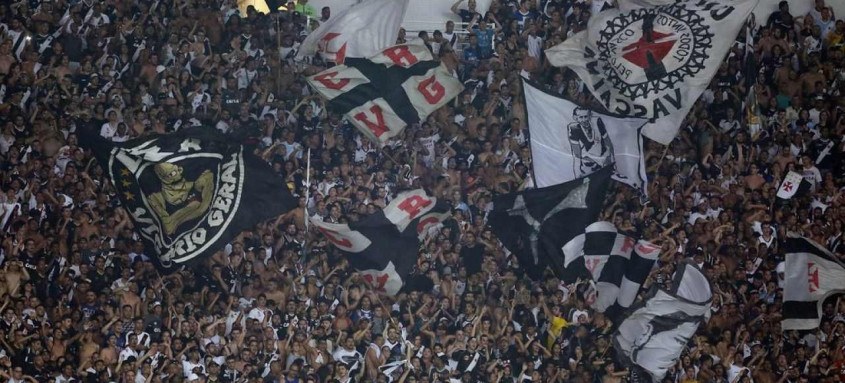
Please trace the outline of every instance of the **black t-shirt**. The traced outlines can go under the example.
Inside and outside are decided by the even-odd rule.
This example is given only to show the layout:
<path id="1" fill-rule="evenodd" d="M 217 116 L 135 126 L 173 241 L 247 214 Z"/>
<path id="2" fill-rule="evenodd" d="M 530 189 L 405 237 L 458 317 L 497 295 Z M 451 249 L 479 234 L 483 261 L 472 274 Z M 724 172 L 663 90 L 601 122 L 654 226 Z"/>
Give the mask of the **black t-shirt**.
<path id="1" fill-rule="evenodd" d="M 467 274 L 470 275 L 477 273 L 481 271 L 481 265 L 483 257 L 483 247 L 475 244 L 468 246 L 464 246 L 461 250 L 460 256 L 467 270 Z"/>
<path id="2" fill-rule="evenodd" d="M 458 13 L 459 17 L 461 18 L 462 22 L 467 23 L 471 22 L 474 18 L 478 17 L 478 20 L 481 20 L 482 15 L 481 14 L 477 12 L 471 11 L 465 9 L 461 9 Z"/>
<path id="3" fill-rule="evenodd" d="M 241 100 L 239 92 L 233 90 L 225 89 L 222 93 L 222 97 L 224 108 L 230 111 L 231 114 L 237 112 L 240 106 Z"/>
<path id="4" fill-rule="evenodd" d="M 768 20 L 768 25 L 781 29 L 784 34 L 785 34 L 794 27 L 794 18 L 788 13 L 784 13 L 780 11 L 776 11 L 771 14 Z"/>

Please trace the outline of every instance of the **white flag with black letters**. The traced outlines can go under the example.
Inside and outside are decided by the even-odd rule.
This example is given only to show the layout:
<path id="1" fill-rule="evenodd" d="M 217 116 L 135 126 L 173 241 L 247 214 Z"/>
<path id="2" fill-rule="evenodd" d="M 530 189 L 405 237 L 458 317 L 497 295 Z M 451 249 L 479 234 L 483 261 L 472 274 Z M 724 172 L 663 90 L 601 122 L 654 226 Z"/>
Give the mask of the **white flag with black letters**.
<path id="1" fill-rule="evenodd" d="M 587 175 L 604 166 L 615 162 L 613 179 L 627 184 L 645 193 L 646 181 L 645 167 L 642 156 L 642 141 L 639 129 L 648 121 L 643 119 L 613 116 L 592 111 L 565 99 L 542 90 L 534 84 L 523 80 L 523 86 L 526 102 L 528 124 L 535 179 L 537 187 L 547 187 L 569 181 Z"/>
<path id="2" fill-rule="evenodd" d="M 628 6 L 624 0 L 619 2 L 622 9 L 610 9 L 593 16 L 586 30 L 547 50 L 546 55 L 553 66 L 570 68 L 577 73 L 598 100 L 611 112 L 622 115 L 652 119 L 643 129 L 643 135 L 667 146 L 677 134 L 681 124 L 691 107 L 709 84 L 758 0 L 689 0 L 650 2 L 639 1 L 640 5 L 661 4 L 657 6 Z"/>

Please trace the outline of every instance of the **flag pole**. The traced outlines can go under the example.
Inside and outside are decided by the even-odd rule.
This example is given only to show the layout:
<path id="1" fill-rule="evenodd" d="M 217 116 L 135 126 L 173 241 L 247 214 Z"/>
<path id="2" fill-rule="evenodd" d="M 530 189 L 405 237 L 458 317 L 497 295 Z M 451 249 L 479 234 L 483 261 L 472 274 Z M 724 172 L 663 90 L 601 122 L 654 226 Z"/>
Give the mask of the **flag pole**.
<path id="1" fill-rule="evenodd" d="M 279 60 L 277 70 L 277 76 L 275 80 L 275 92 L 278 93 L 277 100 L 281 95 L 281 83 L 282 82 L 278 81 L 281 77 L 282 70 L 284 58 L 281 53 L 282 41 L 282 31 L 280 25 L 280 13 L 275 13 L 276 33 L 276 54 Z"/>
<path id="2" fill-rule="evenodd" d="M 309 221 L 307 218 L 308 216 L 307 211 L 308 213 L 307 207 L 310 196 L 310 185 L 311 187 L 310 179 L 311 157 L 311 148 L 308 148 L 307 153 L 306 178 L 306 189 L 305 193 L 306 203 L 304 207 L 304 211 L 305 215 L 304 224 L 307 231 L 309 227 Z"/>
<path id="3" fill-rule="evenodd" d="M 380 152 L 385 155 L 389 159 L 394 162 L 395 166 L 399 166 L 401 163 L 394 158 L 391 154 L 383 150 Z"/>
<path id="4" fill-rule="evenodd" d="M 309 230 L 309 223 L 308 206 L 310 195 L 310 185 L 311 187 L 310 179 L 311 157 L 311 148 L 309 147 L 307 151 L 306 168 L 306 180 L 305 184 L 306 188 L 305 193 L 305 204 L 303 207 L 303 218 L 305 229 L 305 236 L 302 248 L 302 261 L 304 262 L 307 256 L 308 247 L 310 235 Z"/>

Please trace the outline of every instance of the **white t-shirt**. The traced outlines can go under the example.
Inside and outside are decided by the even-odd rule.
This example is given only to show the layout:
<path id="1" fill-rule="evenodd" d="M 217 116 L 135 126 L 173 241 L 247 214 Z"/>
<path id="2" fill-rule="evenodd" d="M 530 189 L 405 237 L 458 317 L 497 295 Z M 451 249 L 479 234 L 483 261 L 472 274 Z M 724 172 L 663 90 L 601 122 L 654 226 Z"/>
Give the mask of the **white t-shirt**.
<path id="1" fill-rule="evenodd" d="M 199 367 L 201 368 L 203 372 L 205 371 L 205 367 L 204 366 L 201 362 L 199 363 L 194 363 L 187 360 L 183 360 L 185 361 L 182 361 L 183 373 L 185 377 L 187 377 L 191 375 L 194 368 Z"/>
<path id="2" fill-rule="evenodd" d="M 248 70 L 245 68 L 241 68 L 235 72 L 235 77 L 236 75 L 238 89 L 241 90 L 246 89 L 252 81 L 256 78 L 257 74 L 257 70 Z"/>
<path id="3" fill-rule="evenodd" d="M 120 352 L 119 357 L 119 361 L 121 362 L 125 361 L 130 357 L 135 357 L 137 361 L 137 359 L 140 355 L 131 347 L 126 347 Z"/>
<path id="4" fill-rule="evenodd" d="M 527 38 L 528 55 L 532 57 L 538 59 L 541 57 L 542 50 L 543 44 L 543 38 L 535 35 L 529 35 Z"/>
<path id="5" fill-rule="evenodd" d="M 252 309 L 249 313 L 247 317 L 250 319 L 255 319 L 260 322 L 263 322 L 266 315 L 270 314 L 271 315 L 269 312 L 270 310 L 266 308 L 259 308 L 257 307 Z"/>
<path id="6" fill-rule="evenodd" d="M 117 131 L 117 126 L 116 124 L 113 128 L 112 125 L 108 122 L 107 122 L 102 125 L 100 132 L 100 135 L 104 138 L 111 140 L 116 135 Z"/>
<path id="7" fill-rule="evenodd" d="M 804 179 L 805 179 L 812 184 L 812 188 L 815 190 L 817 184 L 822 183 L 822 178 L 819 170 L 816 166 L 812 166 L 804 169 L 803 174 Z"/>

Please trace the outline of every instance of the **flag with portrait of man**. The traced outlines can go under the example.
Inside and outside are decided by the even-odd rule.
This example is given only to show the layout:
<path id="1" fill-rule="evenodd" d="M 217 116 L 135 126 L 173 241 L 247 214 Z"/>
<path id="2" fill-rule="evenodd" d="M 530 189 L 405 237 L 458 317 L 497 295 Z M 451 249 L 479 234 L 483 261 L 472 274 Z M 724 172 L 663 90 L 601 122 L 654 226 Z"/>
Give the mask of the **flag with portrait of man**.
<path id="1" fill-rule="evenodd" d="M 528 117 L 528 126 L 536 186 L 540 188 L 555 185 L 588 175 L 607 165 L 613 164 L 613 179 L 629 185 L 634 188 L 646 192 L 646 174 L 642 154 L 642 139 L 640 128 L 648 121 L 643 119 L 616 116 L 605 113 L 600 113 L 578 105 L 564 98 L 542 90 L 539 85 L 523 79 L 523 87 Z"/>

